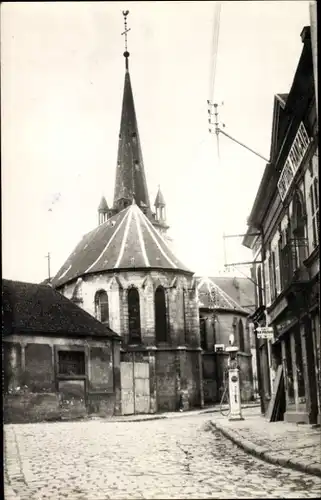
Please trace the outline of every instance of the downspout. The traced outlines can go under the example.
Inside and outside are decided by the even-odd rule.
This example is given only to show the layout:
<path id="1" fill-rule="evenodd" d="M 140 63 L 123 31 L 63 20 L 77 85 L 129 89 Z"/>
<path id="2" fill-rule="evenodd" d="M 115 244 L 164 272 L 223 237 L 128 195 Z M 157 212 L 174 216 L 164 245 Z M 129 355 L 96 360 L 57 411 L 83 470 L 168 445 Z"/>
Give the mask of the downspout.
<path id="1" fill-rule="evenodd" d="M 260 398 L 261 412 L 263 416 L 265 413 L 264 395 L 262 379 L 261 374 L 261 369 L 260 354 L 258 338 L 255 331 L 255 341 L 256 357 L 257 367 L 258 389 Z M 265 258 L 265 251 L 263 243 L 263 237 L 264 235 L 263 230 L 263 226 L 260 227 L 261 239 L 261 259 L 263 263 L 262 268 L 262 278 L 264 290 L 265 292 L 265 268 L 264 264 Z M 264 294 L 264 301 L 266 304 L 266 298 Z"/>

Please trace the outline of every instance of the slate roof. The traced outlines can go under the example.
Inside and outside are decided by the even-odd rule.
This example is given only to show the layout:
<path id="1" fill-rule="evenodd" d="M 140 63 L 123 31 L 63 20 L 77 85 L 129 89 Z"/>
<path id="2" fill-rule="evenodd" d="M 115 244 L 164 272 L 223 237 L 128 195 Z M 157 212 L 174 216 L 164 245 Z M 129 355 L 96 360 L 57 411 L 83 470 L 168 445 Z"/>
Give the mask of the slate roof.
<path id="1" fill-rule="evenodd" d="M 101 323 L 92 316 L 50 286 L 9 280 L 4 279 L 2 283 L 3 323 L 3 331 L 4 335 L 8 335 L 17 331 L 21 334 L 31 332 L 45 335 L 78 336 L 94 336 L 114 338 L 119 338 L 119 336 L 109 328 Z"/>
<path id="2" fill-rule="evenodd" d="M 139 135 L 137 120 L 129 71 L 126 68 L 124 87 L 122 109 L 119 138 L 114 200 L 113 208 L 117 209 L 119 200 L 125 199 L 130 201 L 134 198 L 139 207 L 146 207 L 150 213 L 150 203 L 145 175 L 143 158 Z"/>
<path id="3" fill-rule="evenodd" d="M 239 291 L 240 289 L 237 285 L 235 288 L 236 280 L 239 278 L 212 277 L 214 278 L 206 277 L 197 277 L 197 285 L 199 301 L 199 307 L 204 308 L 211 308 L 231 310 L 238 312 L 249 314 L 252 311 L 246 305 L 242 306 L 237 299 L 240 299 L 241 295 Z M 253 287 L 253 298 L 247 297 L 253 307 L 254 304 L 254 284 Z M 244 278 L 247 282 L 252 283 L 245 278 Z M 226 292 L 227 290 L 231 293 L 230 294 Z"/>
<path id="4" fill-rule="evenodd" d="M 165 240 L 154 227 L 137 205 L 134 203 L 115 215 L 92 231 L 86 234 L 53 279 L 52 285 L 57 288 L 74 279 L 87 274 L 108 271 L 148 268 L 172 270 L 178 270 L 193 274 L 187 267 L 176 258 Z"/>

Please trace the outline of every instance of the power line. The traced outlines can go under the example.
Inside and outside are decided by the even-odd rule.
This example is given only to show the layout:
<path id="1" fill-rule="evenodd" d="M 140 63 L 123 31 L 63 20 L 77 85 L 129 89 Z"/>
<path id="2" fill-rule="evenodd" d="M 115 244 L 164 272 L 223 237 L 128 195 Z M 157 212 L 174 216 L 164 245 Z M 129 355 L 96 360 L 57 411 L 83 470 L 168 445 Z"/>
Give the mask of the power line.
<path id="1" fill-rule="evenodd" d="M 214 97 L 215 83 L 216 72 L 217 62 L 218 47 L 219 37 L 220 21 L 221 9 L 221 2 L 215 2 L 214 11 L 213 33 L 211 46 L 212 44 L 211 68 L 209 96 L 212 101 Z"/>

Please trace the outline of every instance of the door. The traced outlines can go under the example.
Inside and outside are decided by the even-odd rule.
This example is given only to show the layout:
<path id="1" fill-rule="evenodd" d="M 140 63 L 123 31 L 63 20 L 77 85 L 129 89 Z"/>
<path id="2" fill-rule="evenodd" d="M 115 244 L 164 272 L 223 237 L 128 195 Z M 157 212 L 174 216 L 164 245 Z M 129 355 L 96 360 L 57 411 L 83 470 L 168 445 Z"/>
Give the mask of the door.
<path id="1" fill-rule="evenodd" d="M 121 389 L 122 411 L 122 415 L 127 415 L 143 413 L 150 413 L 150 382 L 149 363 L 125 362 L 121 362 Z"/>
<path id="2" fill-rule="evenodd" d="M 124 415 L 129 415 L 134 414 L 134 395 L 133 372 L 133 362 L 121 362 L 121 391 L 122 413 Z"/>

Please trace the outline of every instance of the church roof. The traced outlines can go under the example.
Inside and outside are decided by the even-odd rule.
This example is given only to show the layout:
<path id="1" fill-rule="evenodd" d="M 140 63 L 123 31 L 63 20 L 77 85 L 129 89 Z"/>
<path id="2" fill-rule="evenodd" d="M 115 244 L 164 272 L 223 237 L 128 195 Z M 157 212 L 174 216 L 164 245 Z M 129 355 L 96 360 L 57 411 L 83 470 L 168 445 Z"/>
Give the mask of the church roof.
<path id="1" fill-rule="evenodd" d="M 179 261 L 170 249 L 167 243 L 136 204 L 134 203 L 115 215 L 92 231 L 85 235 L 59 271 L 53 280 L 52 285 L 58 287 L 85 274 L 107 271 L 148 268 L 158 268 L 170 270 L 178 270 L 193 274 L 186 266 Z"/>
<path id="2" fill-rule="evenodd" d="M 44 335 L 81 336 L 118 337 L 118 335 L 106 326 L 50 286 L 46 285 L 15 281 L 3 279 L 2 284 L 2 294 L 3 312 L 4 334 L 9 335 L 16 332 L 23 334 L 30 332 Z"/>
<path id="3" fill-rule="evenodd" d="M 197 285 L 199 300 L 199 307 L 201 308 L 234 310 L 235 312 L 239 312 L 248 314 L 250 313 L 220 287 L 214 282 L 215 278 L 203 277 L 197 279 L 198 283 Z"/>
<path id="4" fill-rule="evenodd" d="M 105 197 L 103 196 L 102 196 L 98 209 L 98 211 L 107 211 L 108 209 L 108 205 Z"/>
<path id="5" fill-rule="evenodd" d="M 155 207 L 164 206 L 166 205 L 164 197 L 159 187 L 158 190 L 154 204 Z"/>
<path id="6" fill-rule="evenodd" d="M 118 209 L 118 202 L 123 199 L 131 201 L 134 197 L 137 204 L 141 207 L 146 207 L 150 212 L 150 203 L 145 175 L 142 151 L 140 141 L 134 101 L 129 70 L 128 69 L 128 58 L 126 58 L 126 67 L 120 127 L 115 185 L 114 196 L 114 209 Z"/>

